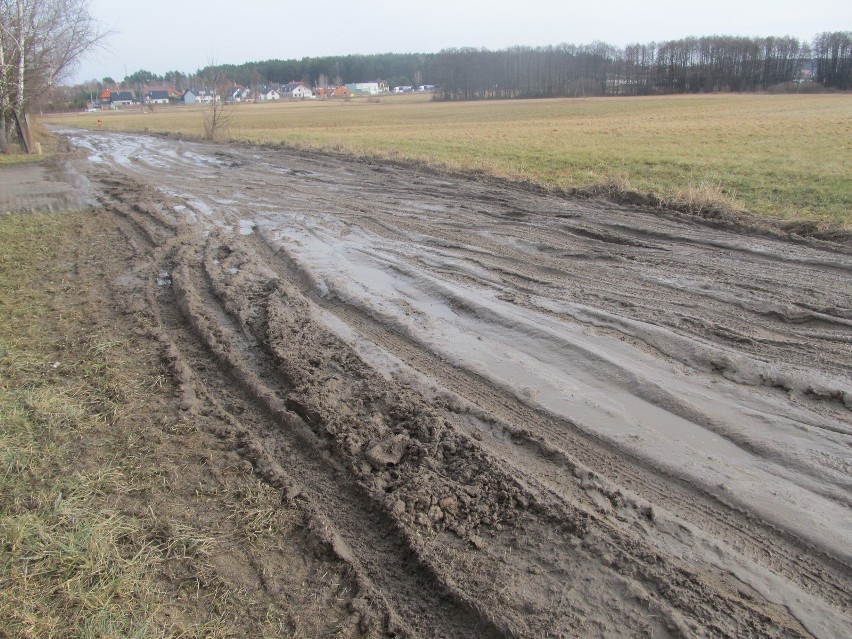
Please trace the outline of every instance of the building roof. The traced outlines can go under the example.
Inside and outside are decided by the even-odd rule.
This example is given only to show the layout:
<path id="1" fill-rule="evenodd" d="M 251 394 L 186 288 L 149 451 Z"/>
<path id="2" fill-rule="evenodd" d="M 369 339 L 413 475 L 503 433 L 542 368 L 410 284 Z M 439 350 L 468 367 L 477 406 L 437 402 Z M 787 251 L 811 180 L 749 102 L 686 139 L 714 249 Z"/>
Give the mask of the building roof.
<path id="1" fill-rule="evenodd" d="M 135 100 L 135 93 L 132 91 L 113 91 L 110 95 L 110 99 L 112 102 L 127 101 L 131 101 L 131 102 Z"/>

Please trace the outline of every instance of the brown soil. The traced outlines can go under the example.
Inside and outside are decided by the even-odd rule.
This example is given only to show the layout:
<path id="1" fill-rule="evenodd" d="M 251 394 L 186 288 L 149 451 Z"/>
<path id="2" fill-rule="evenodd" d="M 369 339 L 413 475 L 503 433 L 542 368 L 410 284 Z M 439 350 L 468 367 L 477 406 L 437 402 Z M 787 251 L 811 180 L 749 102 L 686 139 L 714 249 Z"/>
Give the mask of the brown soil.
<path id="1" fill-rule="evenodd" d="M 850 627 L 850 555 L 829 534 L 808 536 L 794 514 L 777 517 L 659 462 L 651 455 L 550 409 L 535 393 L 512 392 L 481 370 L 445 355 L 375 308 L 347 298 L 280 241 L 271 220 L 240 232 L 241 220 L 258 218 L 256 202 L 291 215 L 318 216 L 314 225 L 334 234 L 365 233 L 395 244 L 428 235 L 426 245 L 460 253 L 501 281 L 499 300 L 528 312 L 547 288 L 587 309 L 581 319 L 552 308 L 542 316 L 612 337 L 713 386 L 747 387 L 796 421 L 807 411 L 818 424 L 802 424 L 802 431 L 831 431 L 831 445 L 848 447 L 833 476 L 787 464 L 794 483 L 849 516 L 851 255 L 843 246 L 790 236 L 767 239 L 739 228 L 720 231 L 700 219 L 497 187 L 484 188 L 396 167 L 350 165 L 336 158 L 184 144 L 179 153 L 193 167 L 170 165 L 169 143 L 139 136 L 79 135 L 75 141 L 91 154 L 62 168 L 99 203 L 80 235 L 75 289 L 88 296 L 94 322 L 133 331 L 141 349 L 128 366 L 164 365 L 171 380 L 136 419 L 142 447 L 168 479 L 162 491 L 127 501 L 126 509 L 152 509 L 166 536 L 185 526 L 218 540 L 202 562 L 181 557 L 166 563 L 161 579 L 176 599 L 174 615 L 208 615 L 225 596 L 245 602 L 234 632 L 257 635 L 271 606 L 281 613 L 280 635 L 448 637 L 699 636 L 842 636 Z M 626 382 L 643 400 L 706 428 L 749 453 L 779 464 L 787 458 L 756 437 L 741 434 L 644 384 Z M 752 287 L 752 303 L 732 302 L 721 292 L 696 307 L 696 294 L 674 285 L 675 277 L 718 278 L 711 252 L 732 254 L 723 288 Z M 252 499 L 275 507 L 275 535 L 235 534 L 253 524 L 233 518 Z M 458 217 L 444 225 L 402 212 L 422 199 L 456 205 Z M 769 270 L 790 269 L 783 305 L 770 298 Z M 447 306 L 498 326 L 502 320 L 453 298 Z M 777 242 L 788 254 L 779 268 L 753 242 Z M 671 331 L 672 338 L 655 340 L 636 328 L 641 324 Z M 511 252 L 521 241 L 542 248 L 537 258 Z M 425 272 L 434 266 L 414 252 L 405 257 Z M 677 337 L 720 350 L 683 350 Z M 666 269 L 670 282 L 648 278 L 652 265 Z M 446 280 L 465 284 L 472 274 L 457 271 Z M 749 368 L 755 360 L 781 368 Z M 498 223 L 501 233 L 477 233 Z"/>

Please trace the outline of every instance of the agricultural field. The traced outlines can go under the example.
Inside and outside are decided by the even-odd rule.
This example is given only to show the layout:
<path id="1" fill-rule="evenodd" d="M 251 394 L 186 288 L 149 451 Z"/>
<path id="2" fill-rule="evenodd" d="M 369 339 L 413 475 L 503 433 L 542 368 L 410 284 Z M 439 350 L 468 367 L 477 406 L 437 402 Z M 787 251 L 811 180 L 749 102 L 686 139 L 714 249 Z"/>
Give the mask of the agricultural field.
<path id="1" fill-rule="evenodd" d="M 349 154 L 422 162 L 454 170 L 478 171 L 512 179 L 527 180 L 565 189 L 594 187 L 605 192 L 635 191 L 655 194 L 664 202 L 710 202 L 728 208 L 779 218 L 810 219 L 848 227 L 852 221 L 852 98 L 847 94 L 826 95 L 728 95 L 529 100 L 453 103 L 434 102 L 427 96 L 385 96 L 381 98 L 235 105 L 229 108 L 229 126 L 224 136 L 234 141 L 284 145 L 299 149 L 328 149 Z M 46 116 L 47 123 L 95 129 L 100 119 L 106 131 L 162 132 L 201 137 L 205 107 L 158 107 L 154 112 L 126 111 Z"/>

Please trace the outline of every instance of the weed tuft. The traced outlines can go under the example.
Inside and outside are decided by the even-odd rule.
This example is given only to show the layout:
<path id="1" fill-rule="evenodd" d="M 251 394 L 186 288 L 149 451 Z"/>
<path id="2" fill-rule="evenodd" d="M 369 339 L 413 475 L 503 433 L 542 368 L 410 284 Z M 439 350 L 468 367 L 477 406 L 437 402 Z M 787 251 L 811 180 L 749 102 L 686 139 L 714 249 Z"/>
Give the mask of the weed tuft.
<path id="1" fill-rule="evenodd" d="M 730 217 L 742 212 L 742 206 L 738 202 L 734 194 L 730 194 L 725 191 L 722 185 L 717 183 L 702 182 L 696 185 L 691 183 L 685 188 L 677 191 L 669 197 L 661 198 L 662 206 L 704 217 Z"/>

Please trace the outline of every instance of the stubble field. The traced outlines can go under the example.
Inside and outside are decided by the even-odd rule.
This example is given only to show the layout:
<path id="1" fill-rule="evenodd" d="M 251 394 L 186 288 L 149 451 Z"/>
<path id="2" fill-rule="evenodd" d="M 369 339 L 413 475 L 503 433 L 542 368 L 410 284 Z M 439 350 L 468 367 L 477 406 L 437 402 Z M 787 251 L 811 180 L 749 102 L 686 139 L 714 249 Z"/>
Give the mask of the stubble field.
<path id="1" fill-rule="evenodd" d="M 513 179 L 528 180 L 566 189 L 596 187 L 605 191 L 654 193 L 667 203 L 682 201 L 707 201 L 735 209 L 773 217 L 809 219 L 849 227 L 852 204 L 852 99 L 846 94 L 827 95 L 728 95 L 532 100 L 458 103 L 434 103 L 429 96 L 389 96 L 338 101 L 282 101 L 277 103 L 233 105 L 230 109 L 227 139 L 417 161 L 456 170 L 477 171 Z M 105 130 L 166 132 L 183 136 L 202 136 L 205 107 L 160 107 L 146 114 L 136 110 L 49 116 L 48 122 L 96 129 L 100 119 Z"/>

